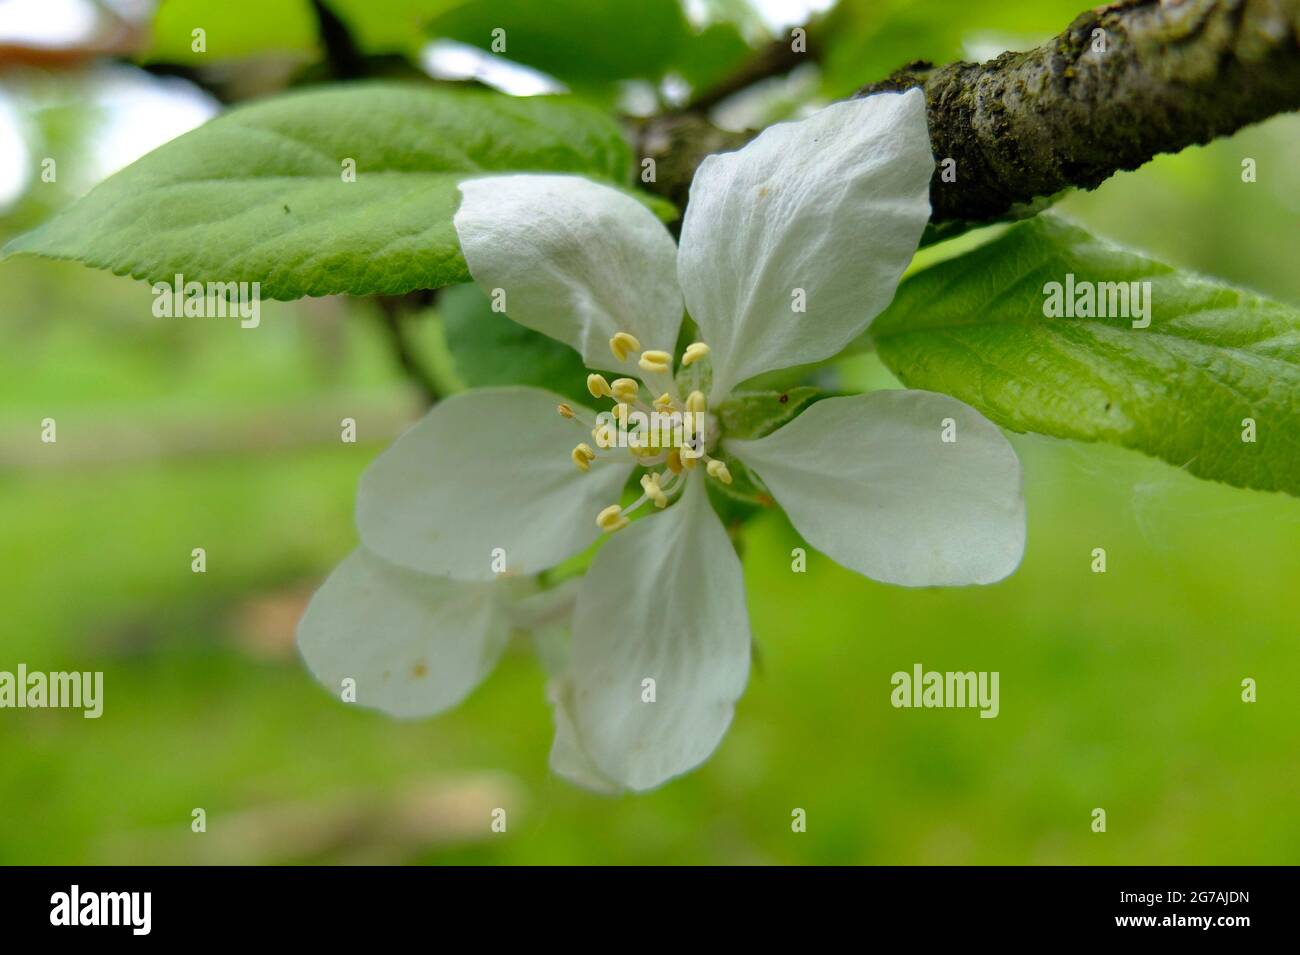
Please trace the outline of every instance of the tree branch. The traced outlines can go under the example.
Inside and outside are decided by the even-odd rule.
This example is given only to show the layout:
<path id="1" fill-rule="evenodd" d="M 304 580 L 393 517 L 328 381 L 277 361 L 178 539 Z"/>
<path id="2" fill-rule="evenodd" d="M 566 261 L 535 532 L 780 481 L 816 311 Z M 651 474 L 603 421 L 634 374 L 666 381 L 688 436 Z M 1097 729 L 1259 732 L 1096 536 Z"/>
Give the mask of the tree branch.
<path id="1" fill-rule="evenodd" d="M 1300 0 L 1124 0 L 1081 14 L 1061 35 L 1031 51 L 1005 54 L 983 65 L 961 62 L 938 68 L 923 62 L 910 64 L 881 82 L 864 87 L 855 96 L 920 86 L 926 94 L 931 138 L 936 160 L 955 159 L 956 180 L 944 183 L 939 165 L 931 184 L 932 224 L 944 232 L 1015 215 L 1036 201 L 1071 187 L 1092 189 L 1118 170 L 1137 168 L 1158 154 L 1204 143 L 1275 114 L 1300 108 Z M 651 119 L 641 130 L 642 155 L 656 158 L 657 180 L 650 188 L 683 206 L 696 165 L 710 152 L 739 147 L 752 135 L 720 131 L 699 114 L 687 113 Z M 1104 40 L 1104 52 L 1093 45 Z"/>
<path id="2" fill-rule="evenodd" d="M 442 396 L 434 377 L 420 361 L 417 350 L 410 339 L 409 322 L 420 311 L 432 303 L 435 295 L 435 290 L 421 290 L 403 295 L 378 295 L 370 297 L 378 306 L 382 326 L 388 336 L 393 352 L 405 377 L 418 388 L 426 404 L 432 407 Z"/>

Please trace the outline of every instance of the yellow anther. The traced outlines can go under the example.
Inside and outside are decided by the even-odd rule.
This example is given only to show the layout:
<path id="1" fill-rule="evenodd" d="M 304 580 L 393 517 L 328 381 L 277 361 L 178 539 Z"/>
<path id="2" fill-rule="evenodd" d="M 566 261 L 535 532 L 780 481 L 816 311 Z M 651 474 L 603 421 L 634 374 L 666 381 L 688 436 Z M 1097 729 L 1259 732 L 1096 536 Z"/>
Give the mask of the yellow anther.
<path id="1" fill-rule="evenodd" d="M 572 419 L 576 415 L 570 405 L 562 403 L 557 406 L 557 411 L 559 415 L 567 419 Z"/>
<path id="2" fill-rule="evenodd" d="M 686 410 L 695 413 L 705 412 L 707 409 L 707 402 L 703 393 L 697 390 L 691 392 L 686 401 Z"/>
<path id="3" fill-rule="evenodd" d="M 688 366 L 708 355 L 710 351 L 709 347 L 706 343 L 700 342 L 696 342 L 687 346 L 682 358 L 681 365 Z"/>
<path id="4" fill-rule="evenodd" d="M 614 440 L 612 429 L 608 423 L 603 423 L 592 430 L 592 437 L 598 447 L 603 448 L 609 448 L 613 446 Z"/>
<path id="5" fill-rule="evenodd" d="M 713 459 L 708 462 L 706 469 L 708 475 L 720 481 L 724 484 L 729 485 L 732 483 L 732 478 L 725 463 L 721 460 Z"/>
<path id="6" fill-rule="evenodd" d="M 575 447 L 571 453 L 571 458 L 577 467 L 581 470 L 585 472 L 589 470 L 590 462 L 596 459 L 596 452 L 588 445 L 584 443 L 580 443 Z"/>
<path id="7" fill-rule="evenodd" d="M 671 371 L 672 357 L 668 352 L 652 350 L 642 352 L 638 365 L 644 371 L 652 373 L 666 373 Z"/>
<path id="8" fill-rule="evenodd" d="M 602 375 L 596 374 L 590 374 L 587 378 L 587 387 L 592 396 L 598 398 L 606 397 L 612 395 L 612 391 L 608 382 Z"/>
<path id="9" fill-rule="evenodd" d="M 630 354 L 641 350 L 641 343 L 636 337 L 626 332 L 618 332 L 609 342 L 611 351 L 619 362 L 623 362 L 627 360 Z"/>
<path id="10" fill-rule="evenodd" d="M 667 506 L 668 500 L 659 483 L 659 475 L 655 473 L 647 473 L 641 477 L 640 483 L 647 497 L 654 502 L 656 507 L 662 508 Z"/>
<path id="11" fill-rule="evenodd" d="M 623 514 L 621 506 L 616 504 L 603 509 L 598 515 L 596 522 L 601 529 L 607 532 L 616 531 L 628 525 L 629 521 Z"/>
<path id="12" fill-rule="evenodd" d="M 683 468 L 689 471 L 694 469 L 699 459 L 698 456 L 679 456 Z"/>
<path id="13" fill-rule="evenodd" d="M 614 398 L 621 403 L 629 403 L 637 400 L 639 393 L 639 384 L 636 379 L 628 378 L 618 378 L 610 386 Z"/>
<path id="14" fill-rule="evenodd" d="M 683 469 L 684 465 L 679 450 L 673 449 L 667 456 L 665 464 L 674 475 L 680 473 Z"/>
<path id="15" fill-rule="evenodd" d="M 666 413 L 675 409 L 676 403 L 670 394 L 665 393 L 654 400 L 654 408 L 662 413 Z"/>

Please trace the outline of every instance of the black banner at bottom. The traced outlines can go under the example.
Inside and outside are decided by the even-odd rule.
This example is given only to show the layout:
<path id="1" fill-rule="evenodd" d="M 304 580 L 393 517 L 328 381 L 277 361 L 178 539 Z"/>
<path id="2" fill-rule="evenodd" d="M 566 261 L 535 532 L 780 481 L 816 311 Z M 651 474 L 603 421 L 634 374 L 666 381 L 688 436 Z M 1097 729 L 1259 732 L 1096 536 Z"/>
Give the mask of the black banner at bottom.
<path id="1" fill-rule="evenodd" d="M 1283 911 L 1289 872 L 1255 868 L 992 868 L 750 869 L 725 872 L 697 869 L 645 873 L 629 869 L 604 869 L 597 878 L 582 870 L 325 868 L 112 868 L 28 868 L 7 870 L 0 910 L 5 938 L 76 936 L 81 943 L 111 940 L 226 941 L 277 939 L 333 942 L 414 935 L 437 945 L 439 933 L 495 932 L 512 926 L 546 935 L 561 930 L 610 940 L 667 930 L 677 923 L 695 935 L 763 930 L 785 921 L 793 928 L 899 931 L 923 930 L 925 937 L 1007 938 L 1134 936 L 1178 943 L 1196 936 L 1228 943 L 1261 929 L 1269 934 L 1285 929 L 1291 914 Z M 609 935 L 623 921 L 629 935 Z"/>

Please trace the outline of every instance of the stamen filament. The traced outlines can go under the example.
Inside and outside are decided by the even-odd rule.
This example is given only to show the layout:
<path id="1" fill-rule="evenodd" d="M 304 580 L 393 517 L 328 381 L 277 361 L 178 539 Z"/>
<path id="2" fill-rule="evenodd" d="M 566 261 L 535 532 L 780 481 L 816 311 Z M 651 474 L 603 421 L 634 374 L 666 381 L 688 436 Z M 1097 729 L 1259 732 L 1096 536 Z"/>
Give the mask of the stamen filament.
<path id="1" fill-rule="evenodd" d="M 594 420 L 587 415 L 579 413 L 570 406 L 566 404 L 558 407 L 567 409 L 567 414 L 563 411 L 557 410 L 561 417 L 574 422 L 578 426 L 585 430 L 590 430 L 594 425 Z"/>

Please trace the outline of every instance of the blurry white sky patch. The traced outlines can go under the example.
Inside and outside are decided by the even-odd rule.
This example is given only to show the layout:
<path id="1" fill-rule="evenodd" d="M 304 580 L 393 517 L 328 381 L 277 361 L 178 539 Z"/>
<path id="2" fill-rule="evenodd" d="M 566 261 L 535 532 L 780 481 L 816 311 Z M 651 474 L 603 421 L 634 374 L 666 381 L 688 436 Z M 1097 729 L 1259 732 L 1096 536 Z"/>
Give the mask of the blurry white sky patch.
<path id="1" fill-rule="evenodd" d="M 11 78 L 0 84 L 0 210 L 13 203 L 33 179 L 43 158 L 55 158 L 59 181 L 69 185 L 73 193 L 81 193 L 148 152 L 205 122 L 219 111 L 219 103 L 202 90 L 179 78 L 160 78 L 126 65 L 102 65 L 82 72 L 53 75 L 32 73 Z M 70 144 L 42 142 L 40 115 L 45 110 L 68 108 L 84 111 L 84 127 Z"/>
<path id="2" fill-rule="evenodd" d="M 815 15 L 827 11 L 836 0 L 751 0 L 752 5 L 759 16 L 769 28 L 776 32 L 788 27 L 804 25 Z"/>
<path id="3" fill-rule="evenodd" d="M 421 52 L 421 66 L 429 75 L 437 79 L 462 80 L 475 80 L 510 95 L 525 96 L 568 92 L 567 87 L 547 74 L 503 58 L 470 45 L 448 40 L 437 40 L 424 47 Z"/>
<path id="4" fill-rule="evenodd" d="M 782 120 L 804 118 L 824 106 L 824 102 L 816 98 L 820 75 L 820 71 L 814 63 L 804 63 L 785 76 L 774 77 L 761 81 L 725 99 L 710 111 L 710 119 L 721 128 L 737 132 L 749 129 L 760 129 Z"/>
<path id="5" fill-rule="evenodd" d="M 47 48 L 59 48 L 73 46 L 90 38 L 101 24 L 101 15 L 89 0 L 0 0 L 0 43 Z"/>
<path id="6" fill-rule="evenodd" d="M 160 78 L 131 67 L 111 66 L 95 70 L 87 79 L 92 91 L 91 97 L 104 119 L 95 135 L 92 175 L 103 178 L 163 144 L 200 125 L 219 111 L 220 106 L 213 97 L 187 81 L 172 77 Z"/>
<path id="7" fill-rule="evenodd" d="M 56 49 L 86 45 L 107 27 L 121 21 L 140 23 L 149 18 L 157 5 L 157 0 L 102 0 L 101 4 L 86 0 L 0 0 L 0 43 L 37 48 Z"/>
<path id="8" fill-rule="evenodd" d="M 1015 51 L 1029 50 L 1043 43 L 1047 36 L 1028 36 L 989 31 L 978 31 L 965 37 L 962 44 L 963 58 L 976 63 L 984 63 L 1010 50 Z"/>
<path id="9" fill-rule="evenodd" d="M 834 6 L 835 0 L 683 0 L 684 9 L 689 20 L 699 28 L 720 21 L 729 21 L 737 24 L 745 36 L 752 42 L 759 40 L 748 27 L 752 20 L 772 34 L 783 33 L 789 27 L 805 25 L 810 19 Z"/>
<path id="10" fill-rule="evenodd" d="M 22 196 L 34 171 L 25 139 L 19 114 L 6 97 L 0 94 L 0 213 L 4 212 Z"/>

